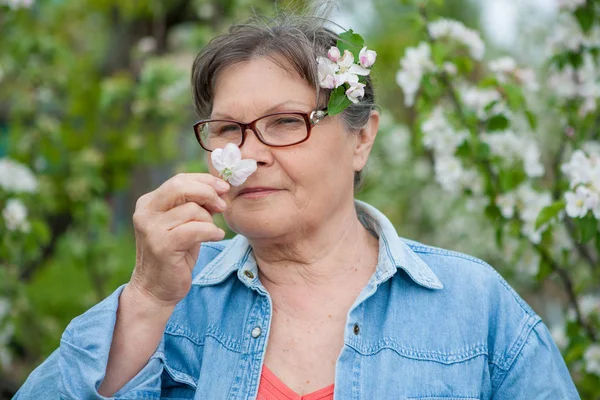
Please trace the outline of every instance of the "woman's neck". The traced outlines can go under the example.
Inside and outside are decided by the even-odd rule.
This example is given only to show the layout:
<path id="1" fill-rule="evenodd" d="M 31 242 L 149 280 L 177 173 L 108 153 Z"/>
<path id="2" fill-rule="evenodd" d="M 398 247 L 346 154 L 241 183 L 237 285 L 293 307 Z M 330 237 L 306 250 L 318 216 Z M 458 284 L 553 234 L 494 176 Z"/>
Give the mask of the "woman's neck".
<path id="1" fill-rule="evenodd" d="M 288 300 L 292 309 L 296 306 L 300 308 L 311 307 L 311 302 L 319 303 L 323 301 L 323 296 L 344 300 L 335 294 L 336 290 L 351 292 L 362 289 L 375 270 L 378 254 L 378 241 L 359 221 L 352 201 L 351 207 L 335 212 L 327 221 L 319 225 L 319 228 L 309 233 L 297 233 L 293 238 L 275 243 L 251 243 L 254 255 L 259 266 L 259 272 L 262 283 L 273 297 L 280 294 Z"/>

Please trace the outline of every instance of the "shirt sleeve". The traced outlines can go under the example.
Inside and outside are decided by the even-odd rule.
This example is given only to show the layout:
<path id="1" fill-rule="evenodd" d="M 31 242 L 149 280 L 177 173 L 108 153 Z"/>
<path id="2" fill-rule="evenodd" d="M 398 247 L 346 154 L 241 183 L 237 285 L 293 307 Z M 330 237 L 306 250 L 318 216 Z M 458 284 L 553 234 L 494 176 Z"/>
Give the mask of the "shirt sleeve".
<path id="1" fill-rule="evenodd" d="M 560 352 L 552 339 L 550 334 L 544 323 L 540 321 L 530 332 L 520 351 L 492 396 L 492 400 L 515 399 L 580 399 L 572 379 Z"/>
<path id="2" fill-rule="evenodd" d="M 16 399 L 87 399 L 160 399 L 161 389 L 161 378 L 164 362 L 164 339 L 160 344 L 144 368 L 130 381 L 112 397 L 108 398 L 100 395 L 97 390 L 104 378 L 115 325 L 119 298 L 124 287 L 123 285 L 107 298 L 71 322 L 66 329 L 61 339 L 59 348 L 41 365 L 30 375 L 17 394 Z"/>

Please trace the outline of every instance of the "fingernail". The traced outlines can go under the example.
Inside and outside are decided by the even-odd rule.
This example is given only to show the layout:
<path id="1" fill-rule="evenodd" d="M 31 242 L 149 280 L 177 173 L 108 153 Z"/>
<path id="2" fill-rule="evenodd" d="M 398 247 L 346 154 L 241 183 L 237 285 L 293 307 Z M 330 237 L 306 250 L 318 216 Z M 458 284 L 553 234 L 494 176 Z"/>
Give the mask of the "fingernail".
<path id="1" fill-rule="evenodd" d="M 224 200 L 219 198 L 219 205 L 222 209 L 226 209 L 227 208 L 227 204 Z"/>
<path id="2" fill-rule="evenodd" d="M 216 179 L 216 185 L 218 189 L 222 190 L 226 190 L 229 188 L 229 184 L 222 180 L 218 179 L 217 181 Z"/>

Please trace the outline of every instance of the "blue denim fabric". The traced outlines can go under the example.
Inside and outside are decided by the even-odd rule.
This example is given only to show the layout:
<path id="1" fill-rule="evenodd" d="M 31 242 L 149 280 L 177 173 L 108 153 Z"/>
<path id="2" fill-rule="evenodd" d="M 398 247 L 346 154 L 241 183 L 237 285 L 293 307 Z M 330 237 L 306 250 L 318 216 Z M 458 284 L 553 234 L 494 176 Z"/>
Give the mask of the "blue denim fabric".
<path id="1" fill-rule="evenodd" d="M 375 208 L 357 201 L 356 205 L 361 222 L 379 238 L 379 259 L 376 271 L 348 313 L 344 336 L 344 346 L 337 361 L 334 399 L 348 400 L 369 399 L 580 399 L 563 360 L 542 320 L 489 265 L 472 257 L 399 238 L 389 220 Z M 143 370 L 112 398 L 118 399 L 255 399 L 269 334 L 272 311 L 271 299 L 259 280 L 257 266 L 246 238 L 238 236 L 229 241 L 203 244 L 196 267 L 190 292 L 177 306 L 167 325 L 162 341 Z M 96 393 L 105 372 L 122 286 L 105 300 L 72 321 L 63 334 L 59 348 L 32 373 L 15 399 L 104 399 Z M 251 333 L 258 326 L 262 332 L 255 338 Z"/>

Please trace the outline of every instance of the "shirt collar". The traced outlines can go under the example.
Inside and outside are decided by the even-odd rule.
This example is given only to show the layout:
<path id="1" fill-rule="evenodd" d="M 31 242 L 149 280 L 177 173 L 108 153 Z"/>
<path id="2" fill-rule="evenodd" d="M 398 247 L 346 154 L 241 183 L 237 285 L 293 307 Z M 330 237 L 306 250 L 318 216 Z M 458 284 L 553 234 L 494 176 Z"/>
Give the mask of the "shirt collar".
<path id="1" fill-rule="evenodd" d="M 355 200 L 358 218 L 366 228 L 375 234 L 379 239 L 379 257 L 374 279 L 374 283 L 380 283 L 394 274 L 398 268 L 404 270 L 413 281 L 424 287 L 432 289 L 442 289 L 443 285 L 428 265 L 408 246 L 403 239 L 399 238 L 393 225 L 388 218 L 375 208 L 363 202 Z M 193 280 L 194 285 L 206 286 L 217 284 L 223 281 L 232 273 L 237 270 L 240 279 L 249 286 L 258 279 L 258 269 L 247 238 L 241 235 L 236 235 L 223 249 L 220 253 L 203 268 Z"/>

